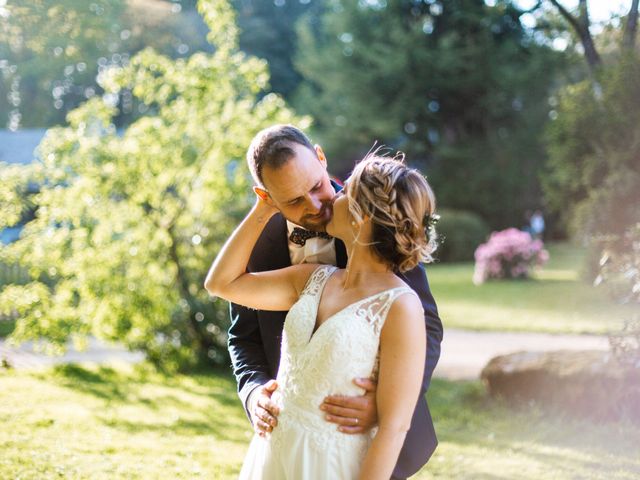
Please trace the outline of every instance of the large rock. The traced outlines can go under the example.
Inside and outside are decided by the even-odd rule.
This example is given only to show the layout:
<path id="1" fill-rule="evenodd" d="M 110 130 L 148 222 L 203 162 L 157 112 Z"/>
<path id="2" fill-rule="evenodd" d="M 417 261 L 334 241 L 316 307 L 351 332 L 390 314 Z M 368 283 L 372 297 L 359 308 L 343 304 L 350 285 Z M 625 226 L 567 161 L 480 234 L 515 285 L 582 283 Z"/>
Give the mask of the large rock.
<path id="1" fill-rule="evenodd" d="M 499 397 L 513 403 L 531 402 L 558 407 L 571 412 L 601 419 L 633 419 L 640 422 L 640 368 L 621 365 L 609 352 L 597 351 L 554 351 L 552 352 L 519 352 L 494 358 L 486 365 L 481 374 L 481 378 L 492 396 Z"/>

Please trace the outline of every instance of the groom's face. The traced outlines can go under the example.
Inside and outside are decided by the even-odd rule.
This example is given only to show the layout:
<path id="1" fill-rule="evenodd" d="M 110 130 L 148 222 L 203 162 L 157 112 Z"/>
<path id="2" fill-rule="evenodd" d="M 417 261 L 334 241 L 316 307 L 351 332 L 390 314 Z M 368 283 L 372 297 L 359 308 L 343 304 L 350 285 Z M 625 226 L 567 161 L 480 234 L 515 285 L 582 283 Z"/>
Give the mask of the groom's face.
<path id="1" fill-rule="evenodd" d="M 288 220 L 307 229 L 317 231 L 324 231 L 327 224 L 332 216 L 332 203 L 335 193 L 328 174 L 326 160 L 320 146 L 313 151 L 306 147 L 298 144 L 292 144 L 295 154 L 286 163 L 275 169 L 264 167 L 262 174 L 262 179 L 268 193 L 270 201 Z"/>

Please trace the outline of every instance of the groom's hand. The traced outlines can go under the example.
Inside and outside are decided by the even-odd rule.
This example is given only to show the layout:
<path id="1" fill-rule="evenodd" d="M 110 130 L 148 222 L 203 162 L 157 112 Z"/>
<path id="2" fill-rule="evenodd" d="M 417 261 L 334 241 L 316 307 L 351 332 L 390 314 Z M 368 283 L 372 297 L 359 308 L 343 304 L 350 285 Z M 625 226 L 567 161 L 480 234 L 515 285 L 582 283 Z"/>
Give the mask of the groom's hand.
<path id="1" fill-rule="evenodd" d="M 254 430 L 262 437 L 271 432 L 277 425 L 277 417 L 279 413 L 279 407 L 272 401 L 271 397 L 273 393 L 277 388 L 277 384 L 275 380 L 271 380 L 255 390 L 251 395 L 249 400 L 250 404 L 250 409 Z"/>
<path id="2" fill-rule="evenodd" d="M 325 397 L 324 401 L 320 407 L 325 413 L 326 420 L 339 425 L 338 430 L 344 433 L 355 434 L 364 433 L 377 424 L 377 414 L 376 395 L 377 383 L 370 379 L 366 378 L 355 378 L 354 383 L 365 390 L 364 394 L 360 396 L 353 396 L 333 395 Z"/>

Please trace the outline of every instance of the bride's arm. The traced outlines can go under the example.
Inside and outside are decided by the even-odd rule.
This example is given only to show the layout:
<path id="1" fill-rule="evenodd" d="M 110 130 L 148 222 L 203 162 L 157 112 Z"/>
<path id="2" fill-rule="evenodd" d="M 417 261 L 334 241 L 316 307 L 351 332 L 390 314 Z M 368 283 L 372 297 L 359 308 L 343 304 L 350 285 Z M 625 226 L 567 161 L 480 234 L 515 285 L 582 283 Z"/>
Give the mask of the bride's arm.
<path id="1" fill-rule="evenodd" d="M 379 429 L 365 457 L 359 478 L 369 480 L 375 479 L 388 480 L 392 474 L 409 428 L 419 395 L 423 376 L 426 341 L 424 318 L 421 303 L 415 295 L 403 295 L 395 301 L 390 310 L 381 333 L 380 344 L 380 367 L 377 394 L 378 423 Z"/>
<path id="2" fill-rule="evenodd" d="M 220 297 L 237 304 L 256 309 L 281 311 L 288 310 L 295 302 L 314 266 L 310 265 L 298 265 L 278 270 L 255 273 L 245 272 L 252 251 L 265 225 L 277 210 L 258 198 L 255 205 L 225 243 L 212 265 L 205 280 L 205 288 L 211 295 Z"/>

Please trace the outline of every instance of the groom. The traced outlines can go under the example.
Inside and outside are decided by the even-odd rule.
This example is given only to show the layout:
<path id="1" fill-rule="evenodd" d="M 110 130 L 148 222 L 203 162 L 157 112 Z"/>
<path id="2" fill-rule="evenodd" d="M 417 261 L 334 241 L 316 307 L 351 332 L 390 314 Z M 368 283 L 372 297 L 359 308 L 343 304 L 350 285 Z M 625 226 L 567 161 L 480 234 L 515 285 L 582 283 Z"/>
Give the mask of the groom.
<path id="1" fill-rule="evenodd" d="M 332 201 L 339 186 L 329 179 L 325 155 L 319 146 L 314 147 L 304 133 L 292 125 L 276 125 L 260 132 L 253 140 L 247 153 L 247 160 L 256 185 L 254 192 L 279 210 L 280 214 L 274 215 L 266 226 L 253 251 L 247 271 L 264 271 L 277 269 L 304 262 L 330 264 L 345 268 L 347 260 L 345 246 L 339 240 L 326 236 L 324 230 L 332 215 Z M 277 427 L 278 410 L 270 396 L 277 387 L 274 379 L 278 370 L 283 326 L 286 312 L 258 311 L 232 304 L 228 345 L 238 386 L 239 395 L 256 431 L 263 435 Z M 433 423 L 424 396 L 428 388 L 433 371 L 439 358 L 443 329 L 423 268 L 419 266 L 399 276 L 420 296 L 425 313 L 425 322 L 427 329 L 427 358 L 421 394 L 392 479 L 404 479 L 418 471 L 429 459 L 437 444 Z M 353 379 L 367 392 L 359 397 L 328 396 L 320 407 L 329 422 L 333 422 L 346 434 L 362 433 L 376 425 L 375 383 L 369 379 Z"/>

